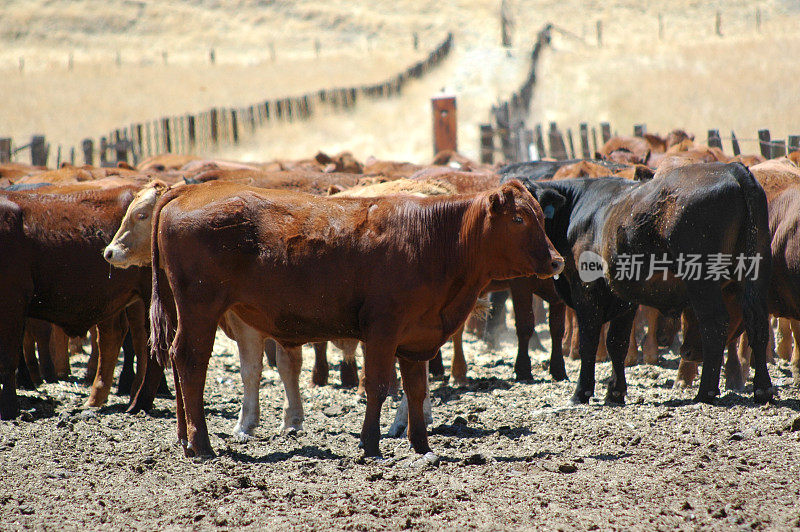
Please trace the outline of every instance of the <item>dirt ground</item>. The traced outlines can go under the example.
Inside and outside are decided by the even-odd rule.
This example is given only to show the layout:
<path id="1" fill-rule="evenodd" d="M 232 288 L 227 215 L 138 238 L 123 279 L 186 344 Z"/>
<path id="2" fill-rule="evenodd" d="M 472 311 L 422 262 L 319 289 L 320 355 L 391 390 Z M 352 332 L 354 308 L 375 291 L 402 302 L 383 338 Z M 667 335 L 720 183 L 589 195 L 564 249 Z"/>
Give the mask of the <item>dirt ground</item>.
<path id="1" fill-rule="evenodd" d="M 468 334 L 465 346 L 471 381 L 465 389 L 434 382 L 431 445 L 440 458 L 437 463 L 418 458 L 404 439 L 383 438 L 381 448 L 385 459 L 363 461 L 357 443 L 365 406 L 338 383 L 339 352 L 330 348 L 331 386 L 310 387 L 311 351 L 307 351 L 301 383 L 306 411 L 305 432 L 279 436 L 283 393 L 276 370 L 264 369 L 261 392 L 262 422 L 253 440 L 241 444 L 229 437 L 238 413 L 242 393 L 235 344 L 219 333 L 205 395 L 210 434 L 219 458 L 201 462 L 184 458 L 175 436 L 174 401 L 159 398 L 151 415 L 126 415 L 124 398 L 112 396 L 109 405 L 97 411 L 81 408 L 88 391 L 77 382 L 84 370 L 87 356 L 73 357 L 73 380 L 41 386 L 38 392 L 22 392 L 22 418 L 0 424 L 0 529 L 153 529 L 264 528 L 285 530 L 464 529 L 785 529 L 800 526 L 800 458 L 800 402 L 786 361 L 769 368 L 781 397 L 774 406 L 753 406 L 750 386 L 744 394 L 728 392 L 713 406 L 692 404 L 695 389 L 673 390 L 678 358 L 664 351 L 661 365 L 629 367 L 629 403 L 622 408 L 602 405 L 603 385 L 610 373 L 610 363 L 598 364 L 597 399 L 587 406 L 569 406 L 580 364 L 567 360 L 570 382 L 554 383 L 544 369 L 545 351 L 534 351 L 534 382 L 514 383 L 512 370 L 517 341 L 509 333 L 495 350 Z M 394 402 L 388 400 L 382 417 L 384 432 L 393 419 Z M 447 370 L 452 349 L 448 343 L 444 351 Z M 538 327 L 548 347 L 546 326 Z"/>

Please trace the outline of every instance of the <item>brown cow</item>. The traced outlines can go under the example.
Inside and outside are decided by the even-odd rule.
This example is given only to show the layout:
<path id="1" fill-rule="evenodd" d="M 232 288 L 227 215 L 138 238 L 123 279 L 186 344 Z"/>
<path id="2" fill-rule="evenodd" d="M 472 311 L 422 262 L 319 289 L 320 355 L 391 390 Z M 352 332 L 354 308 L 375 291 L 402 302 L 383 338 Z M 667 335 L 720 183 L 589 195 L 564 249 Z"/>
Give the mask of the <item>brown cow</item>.
<path id="1" fill-rule="evenodd" d="M 84 335 L 90 326 L 98 324 L 100 336 L 101 363 L 87 403 L 90 407 L 103 405 L 108 395 L 123 336 L 114 321 L 120 310 L 139 298 L 149 300 L 149 270 L 136 268 L 128 270 L 110 270 L 108 264 L 102 260 L 101 251 L 109 242 L 137 188 L 133 185 L 114 189 L 89 191 L 71 194 L 32 194 L 7 192 L 0 195 L 0 250 L 0 309 L 0 382 L 3 388 L 0 400 L 0 416 L 4 419 L 14 418 L 18 413 L 15 372 L 22 355 L 22 343 L 25 318 L 31 317 L 49 321 L 62 327 L 69 336 Z"/>
<path id="2" fill-rule="evenodd" d="M 213 456 L 203 412 L 203 390 L 217 323 L 224 312 L 231 308 L 242 320 L 287 346 L 339 338 L 356 338 L 365 342 L 367 409 L 361 437 L 366 456 L 379 456 L 380 409 L 393 380 L 395 353 L 399 357 L 404 389 L 409 399 L 409 439 L 417 453 L 430 453 L 422 408 L 425 391 L 424 364 L 466 319 L 479 294 L 490 280 L 532 275 L 550 276 L 561 271 L 564 263 L 544 234 L 542 209 L 520 183 L 515 182 L 485 193 L 441 198 L 390 197 L 377 199 L 321 198 L 301 193 L 270 191 L 228 183 L 215 183 L 174 189 L 165 194 L 154 211 L 152 264 L 163 267 L 165 279 L 154 273 L 151 312 L 151 344 L 158 361 L 172 360 L 176 386 L 178 434 L 187 455 Z M 160 286 L 166 280 L 174 296 L 177 318 L 167 310 Z M 177 330 L 169 348 L 169 333 L 176 318 Z"/>
<path id="3" fill-rule="evenodd" d="M 201 160 L 200 156 L 185 154 L 163 153 L 146 158 L 137 165 L 138 169 L 143 172 L 153 171 L 162 172 L 173 170 L 180 170 L 186 167 L 186 165 L 194 161 Z"/>

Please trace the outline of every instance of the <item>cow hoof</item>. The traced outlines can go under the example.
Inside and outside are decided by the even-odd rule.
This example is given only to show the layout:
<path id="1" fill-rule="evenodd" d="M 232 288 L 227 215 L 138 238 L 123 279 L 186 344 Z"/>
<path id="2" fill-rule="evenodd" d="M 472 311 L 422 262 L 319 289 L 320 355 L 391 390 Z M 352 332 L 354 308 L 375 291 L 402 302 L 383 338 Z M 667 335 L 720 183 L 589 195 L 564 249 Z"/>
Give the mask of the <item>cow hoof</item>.
<path id="1" fill-rule="evenodd" d="M 467 387 L 468 385 L 468 379 L 465 377 L 461 377 L 457 378 L 453 377 L 452 381 L 453 379 L 452 386 L 456 388 Z"/>
<path id="2" fill-rule="evenodd" d="M 563 369 L 559 369 L 557 370 L 552 370 L 551 372 L 551 377 L 552 377 L 554 381 L 564 381 L 568 380 L 568 376 L 565 370 Z M 552 369 L 552 365 L 551 368 Z"/>
<path id="3" fill-rule="evenodd" d="M 684 381 L 686 380 L 679 379 L 677 380 L 676 380 L 673 386 L 674 389 L 685 389 L 690 387 L 691 383 Z"/>
<path id="4" fill-rule="evenodd" d="M 775 388 L 773 387 L 763 389 L 754 389 L 754 402 L 757 404 L 775 403 Z"/>
<path id="5" fill-rule="evenodd" d="M 328 383 L 327 375 L 324 376 L 316 374 L 312 374 L 312 385 L 321 387 L 322 386 L 326 386 Z"/>
<path id="6" fill-rule="evenodd" d="M 698 392 L 698 393 L 694 400 L 695 403 L 703 403 L 712 405 L 715 404 L 718 393 L 712 392 Z"/>
<path id="7" fill-rule="evenodd" d="M 397 438 L 404 437 L 406 433 L 407 428 L 407 424 L 403 423 L 393 423 L 390 427 L 387 432 L 387 436 L 393 438 Z"/>
<path id="8" fill-rule="evenodd" d="M 585 392 L 578 392 L 577 390 L 570 400 L 570 403 L 574 405 L 588 404 L 593 393 L 587 391 Z"/>
<path id="9" fill-rule="evenodd" d="M 527 372 L 521 371 L 523 372 L 516 372 L 516 374 L 515 378 L 516 382 L 529 382 L 533 380 L 532 372 L 529 369 Z"/>
<path id="10" fill-rule="evenodd" d="M 608 390 L 605 400 L 606 404 L 611 405 L 625 405 L 625 393 L 617 390 Z"/>
<path id="11" fill-rule="evenodd" d="M 280 434 L 285 437 L 294 437 L 303 432 L 303 427 L 301 422 L 300 424 L 290 425 L 283 425 L 280 430 Z"/>
<path id="12" fill-rule="evenodd" d="M 745 384 L 744 380 L 740 378 L 736 378 L 726 379 L 726 387 L 725 385 L 726 390 L 737 392 L 742 392 L 745 388 Z"/>
<path id="13" fill-rule="evenodd" d="M 19 415 L 19 408 L 17 404 L 11 405 L 4 405 L 0 406 L 0 420 L 9 420 L 16 419 Z"/>
<path id="14" fill-rule="evenodd" d="M 237 424 L 232 433 L 232 436 L 234 440 L 240 443 L 246 443 L 254 438 L 253 433 L 255 426 L 248 429 L 243 428 Z"/>

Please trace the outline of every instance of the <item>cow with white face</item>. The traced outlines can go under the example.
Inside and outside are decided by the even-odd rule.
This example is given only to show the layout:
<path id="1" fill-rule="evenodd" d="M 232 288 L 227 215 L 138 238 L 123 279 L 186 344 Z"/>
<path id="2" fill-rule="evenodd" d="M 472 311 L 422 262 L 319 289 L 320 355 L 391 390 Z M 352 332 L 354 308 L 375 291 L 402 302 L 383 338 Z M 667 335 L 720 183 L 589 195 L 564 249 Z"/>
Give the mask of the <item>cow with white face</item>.
<path id="1" fill-rule="evenodd" d="M 127 211 L 115 236 L 103 252 L 104 258 L 115 267 L 122 268 L 137 266 L 149 266 L 151 262 L 151 246 L 152 214 L 158 200 L 171 187 L 160 181 L 154 181 L 136 194 Z M 232 312 L 227 312 L 220 322 L 220 326 L 227 336 L 237 342 L 240 359 L 240 369 L 244 390 L 244 395 L 239 417 L 233 431 L 234 437 L 243 442 L 252 436 L 260 421 L 259 385 L 263 367 L 263 354 L 267 337 L 246 324 Z M 304 415 L 299 388 L 299 377 L 302 360 L 301 348 L 285 350 L 278 345 L 277 356 L 278 371 L 285 388 L 286 401 L 281 431 L 302 430 Z"/>

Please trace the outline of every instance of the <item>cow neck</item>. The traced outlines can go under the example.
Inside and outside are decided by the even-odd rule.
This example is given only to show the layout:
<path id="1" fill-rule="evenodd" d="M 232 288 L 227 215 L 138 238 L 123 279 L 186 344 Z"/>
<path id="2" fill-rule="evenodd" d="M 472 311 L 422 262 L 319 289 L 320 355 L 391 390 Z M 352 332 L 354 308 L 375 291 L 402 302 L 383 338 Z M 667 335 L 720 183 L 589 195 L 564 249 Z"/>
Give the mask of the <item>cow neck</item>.
<path id="1" fill-rule="evenodd" d="M 482 290 L 492 279 L 484 261 L 480 260 L 485 254 L 480 245 L 483 240 L 484 225 L 487 214 L 484 207 L 483 194 L 474 197 L 462 207 L 458 235 L 448 266 L 451 282 L 447 289 L 447 303 L 440 313 L 447 338 L 460 326 L 472 310 Z"/>

